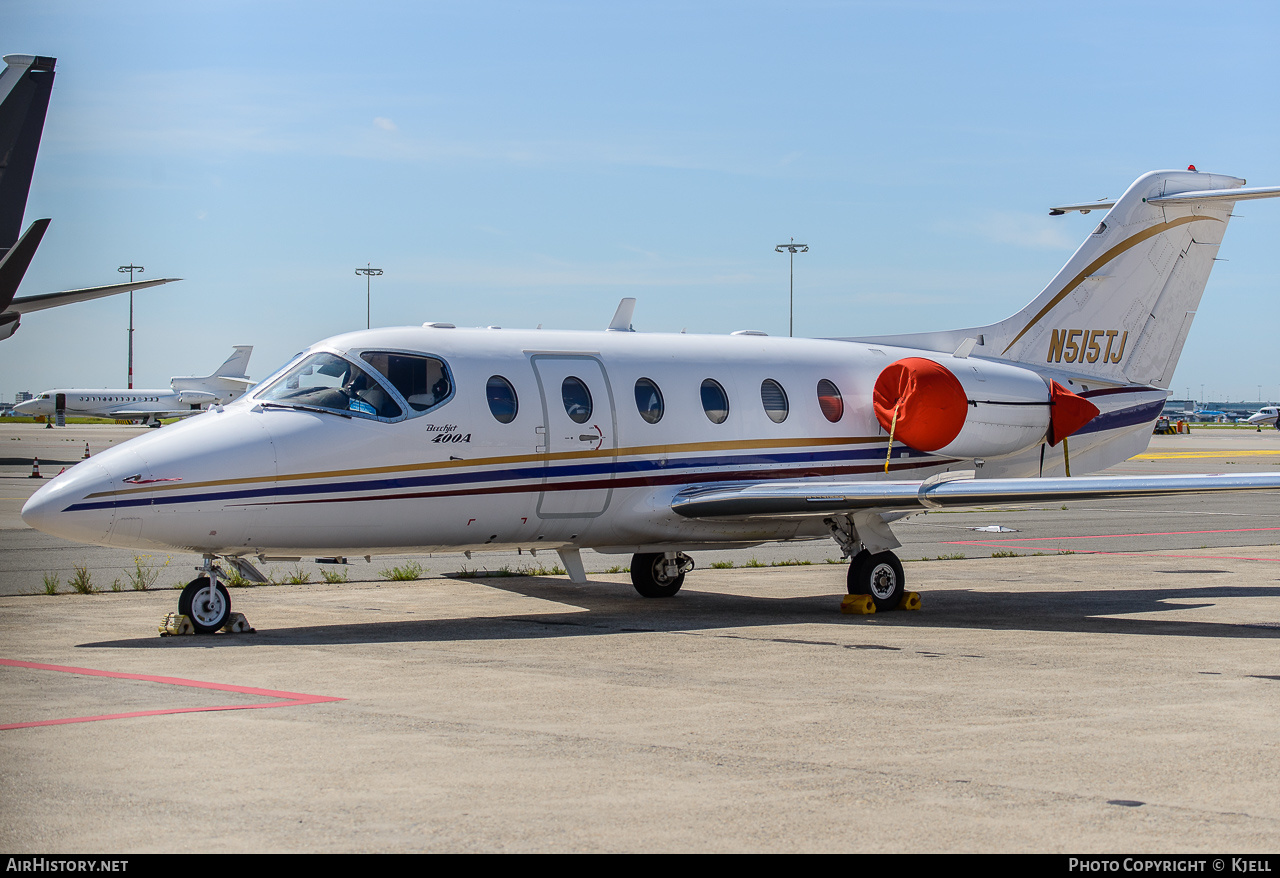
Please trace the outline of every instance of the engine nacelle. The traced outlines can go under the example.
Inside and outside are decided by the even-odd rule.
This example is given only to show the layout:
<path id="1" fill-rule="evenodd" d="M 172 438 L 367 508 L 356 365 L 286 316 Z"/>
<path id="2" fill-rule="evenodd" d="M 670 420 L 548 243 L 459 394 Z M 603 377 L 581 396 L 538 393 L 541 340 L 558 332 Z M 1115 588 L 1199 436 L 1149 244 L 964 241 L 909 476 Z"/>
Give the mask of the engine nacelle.
<path id="1" fill-rule="evenodd" d="M 181 390 L 178 394 L 178 400 L 180 404 L 187 405 L 207 406 L 218 402 L 218 397 L 214 394 L 206 391 L 186 390 Z"/>
<path id="2" fill-rule="evenodd" d="M 898 441 L 918 450 L 960 458 L 995 457 L 1027 449 L 1047 440 L 1053 446 L 1097 416 L 1099 409 L 1090 402 L 1027 368 L 981 360 L 955 358 L 950 368 L 932 360 L 913 357 L 900 360 L 885 368 L 876 380 L 873 402 L 879 424 Z"/>

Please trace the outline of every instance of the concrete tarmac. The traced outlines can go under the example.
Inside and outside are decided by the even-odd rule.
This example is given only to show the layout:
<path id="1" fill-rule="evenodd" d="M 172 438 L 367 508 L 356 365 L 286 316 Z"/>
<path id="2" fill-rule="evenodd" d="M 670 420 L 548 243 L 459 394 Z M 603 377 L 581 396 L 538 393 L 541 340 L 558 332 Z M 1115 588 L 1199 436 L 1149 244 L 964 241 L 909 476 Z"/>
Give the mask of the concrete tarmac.
<path id="1" fill-rule="evenodd" d="M 1051 508 L 930 514 L 897 525 L 910 588 L 922 593 L 923 609 L 854 617 L 839 612 L 845 574 L 830 543 L 736 552 L 733 568 L 711 569 L 705 552 L 676 599 L 642 600 L 623 573 L 597 573 L 581 588 L 558 576 L 451 579 L 464 558 L 426 559 L 427 579 L 392 583 L 376 576 L 384 561 L 346 567 L 350 581 L 234 588 L 233 604 L 258 630 L 252 634 L 159 638 L 156 629 L 195 559 L 173 558 L 151 590 L 106 589 L 134 559 L 56 541 L 14 524 L 21 499 L 0 499 L 0 849 L 17 852 L 440 851 L 820 851 L 1275 852 L 1280 844 L 1280 495 L 1135 504 L 1098 501 Z M 1156 437 L 1147 453 L 1112 472 L 1256 471 L 1280 464 L 1280 438 L 1273 429 Z M 25 498 L 34 482 L 10 465 L 0 470 L 4 498 Z M 66 594 L 71 563 L 84 564 L 102 593 Z M 811 566 L 744 567 L 751 559 L 814 560 Z M 40 576 L 60 573 L 61 594 L 44 595 Z M 28 430 L 10 444 L 62 441 Z M 629 559 L 597 555 L 595 569 Z"/>

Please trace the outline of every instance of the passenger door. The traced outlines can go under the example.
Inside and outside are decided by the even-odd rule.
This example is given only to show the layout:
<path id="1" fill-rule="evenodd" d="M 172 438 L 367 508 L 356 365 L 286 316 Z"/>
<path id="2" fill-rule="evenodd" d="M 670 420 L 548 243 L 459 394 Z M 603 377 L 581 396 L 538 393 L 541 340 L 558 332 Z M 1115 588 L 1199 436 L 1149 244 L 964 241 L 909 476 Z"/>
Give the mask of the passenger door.
<path id="1" fill-rule="evenodd" d="M 602 514 L 610 503 L 616 458 L 616 422 L 613 399 L 603 363 L 593 354 L 557 354 L 532 354 L 531 361 L 538 383 L 543 413 L 538 449 L 544 456 L 542 488 L 536 513 L 542 518 L 590 518 Z"/>

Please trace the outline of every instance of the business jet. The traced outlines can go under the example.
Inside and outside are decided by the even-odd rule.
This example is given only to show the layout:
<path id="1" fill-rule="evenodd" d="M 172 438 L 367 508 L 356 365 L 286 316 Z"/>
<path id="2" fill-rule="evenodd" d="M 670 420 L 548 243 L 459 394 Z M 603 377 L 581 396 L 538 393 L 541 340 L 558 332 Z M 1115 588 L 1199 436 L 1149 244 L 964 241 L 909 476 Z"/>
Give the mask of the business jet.
<path id="1" fill-rule="evenodd" d="M 1255 413 L 1243 420 L 1248 424 L 1261 426 L 1266 425 L 1274 425 L 1280 430 L 1280 419 L 1278 419 L 1278 410 L 1277 406 L 1265 406 Z"/>
<path id="2" fill-rule="evenodd" d="M 630 554 L 632 584 L 646 598 L 675 596 L 693 565 L 690 550 L 833 538 L 849 561 L 847 588 L 887 611 L 902 602 L 905 580 L 890 522 L 914 512 L 941 507 L 1280 488 L 1280 474 L 1081 477 L 1129 458 L 1146 448 L 1235 201 L 1280 196 L 1280 187 L 1246 189 L 1244 179 L 1187 170 L 1142 175 L 1118 200 L 1057 207 L 1053 212 L 1109 210 L 1051 283 L 1021 311 L 997 323 L 959 330 L 868 338 L 791 339 L 742 330 L 721 337 L 631 332 L 634 299 L 624 299 L 605 332 L 457 328 L 447 322 L 352 332 L 317 342 L 236 402 L 105 451 L 52 480 L 33 495 L 21 511 L 28 525 L 66 539 L 101 545 L 201 553 L 205 564 L 179 597 L 178 608 L 201 633 L 215 631 L 229 620 L 231 604 L 220 563 L 260 580 L 251 559 L 510 549 L 557 552 L 572 582 L 586 582 L 580 550 Z"/>
<path id="3" fill-rule="evenodd" d="M 55 75 L 56 59 L 52 57 L 14 54 L 4 56 L 5 67 L 0 73 L 0 341 L 10 337 L 17 331 L 23 314 L 173 282 L 178 278 L 163 278 L 17 297 L 16 292 L 50 223 L 49 218 L 37 219 L 19 236 Z"/>
<path id="4" fill-rule="evenodd" d="M 33 398 L 16 405 L 13 410 L 20 415 L 55 417 L 71 416 L 112 418 L 122 420 L 140 420 L 152 426 L 158 426 L 162 418 L 184 417 L 193 415 L 211 406 L 230 403 L 252 387 L 254 383 L 247 377 L 247 367 L 253 346 L 236 346 L 231 356 L 208 377 L 173 377 L 169 389 L 62 389 L 45 391 Z"/>

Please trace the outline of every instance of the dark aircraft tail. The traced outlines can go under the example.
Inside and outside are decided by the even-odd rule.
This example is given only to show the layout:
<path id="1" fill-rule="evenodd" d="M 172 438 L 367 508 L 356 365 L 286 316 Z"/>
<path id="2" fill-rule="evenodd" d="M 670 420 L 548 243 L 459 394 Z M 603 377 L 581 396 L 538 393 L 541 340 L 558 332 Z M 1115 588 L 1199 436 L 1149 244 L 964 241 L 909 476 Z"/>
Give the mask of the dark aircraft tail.
<path id="1" fill-rule="evenodd" d="M 7 65 L 0 74 L 0 258 L 18 242 L 54 78 L 56 58 L 28 55 L 8 55 L 3 57 Z"/>

